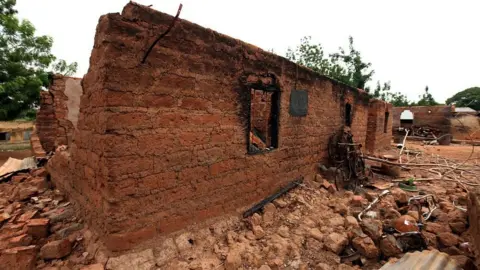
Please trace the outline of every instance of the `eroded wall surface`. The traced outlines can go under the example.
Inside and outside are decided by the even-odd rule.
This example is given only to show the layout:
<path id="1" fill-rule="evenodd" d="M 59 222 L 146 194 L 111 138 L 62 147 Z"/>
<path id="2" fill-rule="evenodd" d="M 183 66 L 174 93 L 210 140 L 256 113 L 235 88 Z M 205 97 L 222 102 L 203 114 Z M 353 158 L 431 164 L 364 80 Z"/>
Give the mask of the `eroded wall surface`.
<path id="1" fill-rule="evenodd" d="M 127 249 L 139 242 L 158 234 L 174 231 L 198 221 L 249 206 L 271 194 L 284 185 L 301 177 L 308 178 L 314 175 L 317 162 L 327 160 L 327 144 L 331 134 L 342 130 L 345 123 L 345 103 L 352 104 L 352 132 L 356 140 L 365 146 L 369 105 L 367 94 L 339 83 L 251 45 L 183 20 L 178 20 L 170 33 L 157 42 L 144 64 L 142 60 L 146 51 L 158 34 L 166 30 L 174 17 L 130 2 L 120 14 L 102 15 L 98 25 L 88 73 L 83 80 L 84 94 L 81 99 L 78 127 L 70 152 L 63 152 L 55 156 L 48 164 L 52 179 L 76 201 L 91 224 L 104 238 L 107 247 L 113 250 Z M 269 152 L 253 155 L 247 153 L 250 87 L 262 83 L 262 79 L 273 74 L 275 85 L 281 90 L 279 119 L 279 148 Z M 304 117 L 294 117 L 289 114 L 290 91 L 295 88 L 308 91 L 308 114 Z"/>
<path id="2" fill-rule="evenodd" d="M 385 149 L 391 145 L 392 135 L 393 112 L 393 108 L 392 104 L 387 103 L 380 100 L 371 100 L 369 109 L 368 114 L 368 125 L 366 139 L 366 148 L 369 153 L 373 153 L 380 150 Z"/>
<path id="3" fill-rule="evenodd" d="M 49 90 L 41 92 L 40 108 L 37 114 L 36 123 L 37 133 L 44 150 L 48 152 L 53 150 L 60 145 L 71 145 L 73 139 L 74 131 L 77 125 L 79 114 L 80 97 L 83 93 L 80 78 L 75 78 L 58 75 L 54 75 Z"/>
<path id="4" fill-rule="evenodd" d="M 463 114 L 458 114 L 450 119 L 451 125 L 451 133 L 454 139 L 461 140 L 480 140 L 480 119 L 477 115 Z"/>
<path id="5" fill-rule="evenodd" d="M 450 119 L 452 116 L 452 110 L 451 106 L 440 105 L 438 106 L 419 106 L 397 107 L 393 107 L 393 129 L 397 129 L 400 125 L 400 116 L 403 111 L 408 110 L 413 113 L 413 125 L 418 126 L 428 126 L 439 129 L 444 135 L 450 132 Z"/>

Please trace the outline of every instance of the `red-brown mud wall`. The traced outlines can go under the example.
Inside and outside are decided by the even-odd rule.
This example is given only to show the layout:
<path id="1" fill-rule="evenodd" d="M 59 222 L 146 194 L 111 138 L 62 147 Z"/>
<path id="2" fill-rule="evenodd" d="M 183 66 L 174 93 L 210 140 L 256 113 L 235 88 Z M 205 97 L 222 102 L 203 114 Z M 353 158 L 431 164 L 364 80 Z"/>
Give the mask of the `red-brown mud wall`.
<path id="1" fill-rule="evenodd" d="M 366 141 L 366 146 L 367 152 L 372 153 L 389 147 L 391 143 L 392 137 L 392 124 L 393 114 L 392 105 L 383 101 L 379 100 L 371 100 L 369 109 L 368 114 L 368 123 Z"/>
<path id="2" fill-rule="evenodd" d="M 142 59 L 155 38 L 169 27 L 174 17 L 131 3 L 126 6 L 121 14 L 109 14 L 101 17 L 97 30 L 89 71 L 83 80 L 84 93 L 82 97 L 78 127 L 70 153 L 55 156 L 49 165 L 53 180 L 63 187 L 81 207 L 93 227 L 104 236 L 108 247 L 113 250 L 126 249 L 154 235 L 174 231 L 193 223 L 249 206 L 271 194 L 287 183 L 301 177 L 308 178 L 314 175 L 317 163 L 327 161 L 327 142 L 333 133 L 341 130 L 345 122 L 345 105 L 347 101 L 353 106 L 352 129 L 355 140 L 365 145 L 369 104 L 367 95 L 258 48 L 184 20 L 178 20 L 170 33 L 158 42 L 144 63 Z M 266 74 L 273 74 L 281 91 L 279 121 L 279 148 L 265 154 L 249 155 L 247 151 L 250 88 L 246 86 L 251 78 L 261 77 Z M 290 92 L 295 88 L 308 91 L 308 114 L 304 117 L 294 117 L 289 114 Z"/>

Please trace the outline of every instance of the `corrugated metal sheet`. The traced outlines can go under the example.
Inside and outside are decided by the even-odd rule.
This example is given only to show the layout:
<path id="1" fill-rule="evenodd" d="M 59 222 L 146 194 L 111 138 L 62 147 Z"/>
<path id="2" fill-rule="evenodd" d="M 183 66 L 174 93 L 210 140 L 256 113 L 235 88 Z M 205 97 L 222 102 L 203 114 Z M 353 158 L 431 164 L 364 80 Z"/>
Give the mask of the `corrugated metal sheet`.
<path id="1" fill-rule="evenodd" d="M 422 252 L 407 253 L 398 261 L 394 263 L 388 263 L 383 266 L 380 270 L 405 270 L 420 269 L 447 270 L 455 270 L 460 269 L 454 260 L 450 258 L 448 254 L 440 252 L 436 250 L 431 251 L 427 250 Z"/>
<path id="2" fill-rule="evenodd" d="M 13 158 L 10 157 L 0 168 L 0 179 L 1 181 L 4 177 L 8 177 L 11 174 L 18 171 L 28 169 L 32 169 L 37 167 L 36 164 L 35 159 L 32 157 L 26 158 L 22 160 Z"/>

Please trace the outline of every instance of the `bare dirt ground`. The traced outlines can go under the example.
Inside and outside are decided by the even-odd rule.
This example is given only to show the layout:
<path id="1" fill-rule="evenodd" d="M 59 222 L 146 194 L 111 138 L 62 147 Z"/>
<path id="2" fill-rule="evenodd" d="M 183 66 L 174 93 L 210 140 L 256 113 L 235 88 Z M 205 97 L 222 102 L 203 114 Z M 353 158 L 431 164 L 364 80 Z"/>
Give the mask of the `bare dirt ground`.
<path id="1" fill-rule="evenodd" d="M 0 151 L 0 166 L 4 164 L 8 159 L 10 157 L 18 159 L 22 159 L 27 157 L 31 157 L 32 155 L 32 151 L 29 149 L 24 149 L 26 150 L 7 151 Z"/>
<path id="2" fill-rule="evenodd" d="M 395 261 L 408 252 L 425 249 L 442 251 L 450 255 L 462 268 L 467 268 L 473 264 L 466 211 L 467 189 L 472 187 L 456 181 L 447 174 L 443 180 L 416 181 L 417 191 L 406 191 L 399 188 L 396 179 L 423 178 L 435 178 L 438 172 L 445 173 L 450 167 L 434 168 L 437 163 L 455 167 L 470 156 L 471 146 L 425 146 L 407 142 L 407 153 L 402 156 L 404 163 L 432 163 L 433 171 L 415 168 L 402 170 L 399 176 L 393 177 L 375 173 L 371 184 L 382 184 L 375 187 L 367 184 L 355 191 L 336 190 L 328 176 L 317 175 L 315 179 L 307 180 L 297 188 L 268 204 L 259 212 L 245 219 L 241 219 L 241 213 L 217 218 L 145 244 L 123 255 L 107 253 L 89 230 L 87 225 L 73 212 L 75 208 L 60 191 L 54 189 L 40 169 L 20 175 L 0 184 L 0 215 L 4 220 L 0 222 L 0 265 L 6 265 L 14 269 L 48 269 L 77 270 L 183 269 L 196 270 L 219 269 L 233 270 L 262 269 L 320 270 L 337 269 L 378 269 L 388 261 Z M 428 218 L 422 215 L 429 211 L 425 206 L 425 199 L 412 206 L 407 200 L 418 194 L 433 195 L 437 209 L 431 212 Z M 359 214 L 385 190 L 390 192 L 360 218 Z M 458 179 L 471 184 L 479 182 L 471 174 L 464 177 L 458 172 Z M 398 154 L 399 149 L 393 148 L 385 153 Z M 474 160 L 465 164 L 476 169 Z M 411 231 L 416 232 L 412 238 Z"/>
<path id="3" fill-rule="evenodd" d="M 437 145 L 439 146 L 422 145 L 418 142 L 412 142 L 408 141 L 406 145 L 408 149 L 409 148 L 425 152 L 427 154 L 435 155 L 439 155 L 447 158 L 459 160 L 464 160 L 468 158 L 472 152 L 472 146 L 465 144 L 452 144 L 447 146 Z M 474 146 L 474 152 L 472 156 L 473 161 L 480 159 L 480 146 Z"/>

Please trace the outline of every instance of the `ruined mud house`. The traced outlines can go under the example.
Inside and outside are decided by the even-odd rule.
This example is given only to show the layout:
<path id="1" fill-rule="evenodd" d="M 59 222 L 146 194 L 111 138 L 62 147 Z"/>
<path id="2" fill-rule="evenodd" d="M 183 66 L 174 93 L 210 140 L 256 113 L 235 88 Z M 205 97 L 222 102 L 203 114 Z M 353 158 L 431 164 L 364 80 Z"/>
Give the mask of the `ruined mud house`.
<path id="1" fill-rule="evenodd" d="M 169 233 L 209 218 L 247 208 L 293 180 L 313 178 L 319 162 L 326 163 L 328 158 L 328 142 L 331 135 L 346 129 L 351 130 L 355 140 L 363 145 L 363 151 L 374 152 L 389 146 L 392 128 L 392 108 L 390 104 L 370 98 L 364 91 L 350 87 L 254 46 L 181 19 L 175 20 L 172 16 L 129 2 L 120 14 L 114 13 L 102 16 L 98 24 L 89 69 L 82 82 L 83 89 L 72 96 L 67 93 L 68 85 L 74 84 L 77 89 L 80 83 L 62 79 L 55 80 L 61 87 L 59 98 L 42 95 L 42 111 L 52 105 L 57 119 L 53 134 L 44 144 L 47 148 L 67 144 L 68 151 L 60 151 L 49 161 L 48 168 L 54 183 L 74 200 L 82 214 L 111 250 L 128 249 L 156 235 Z M 81 94 L 78 117 L 72 111 L 77 99 Z M 43 121 L 40 117 L 37 123 L 41 136 Z"/>
<path id="2" fill-rule="evenodd" d="M 437 136 L 445 135 L 448 140 L 444 143 L 449 144 L 452 139 L 457 140 L 479 140 L 480 136 L 479 132 L 475 132 L 480 126 L 478 117 L 475 111 L 469 108 L 457 108 L 453 105 L 438 105 L 436 106 L 418 106 L 396 107 L 393 108 L 393 122 L 392 126 L 394 134 L 398 133 L 399 129 L 406 128 L 410 129 L 415 128 L 428 128 L 433 130 Z"/>

